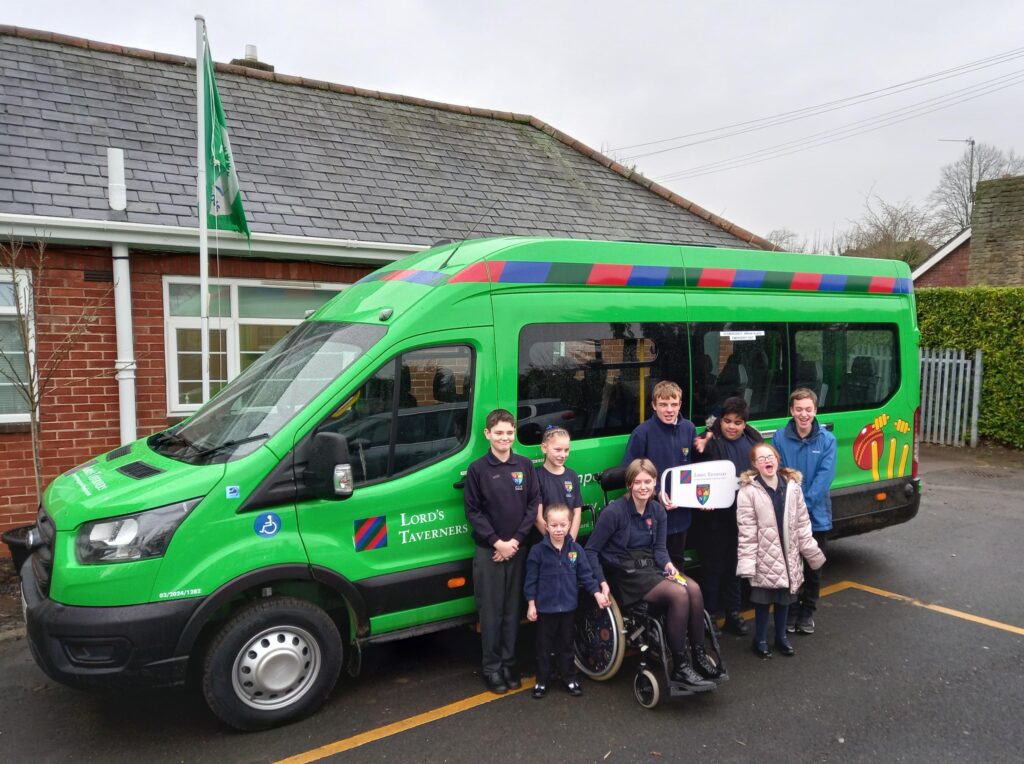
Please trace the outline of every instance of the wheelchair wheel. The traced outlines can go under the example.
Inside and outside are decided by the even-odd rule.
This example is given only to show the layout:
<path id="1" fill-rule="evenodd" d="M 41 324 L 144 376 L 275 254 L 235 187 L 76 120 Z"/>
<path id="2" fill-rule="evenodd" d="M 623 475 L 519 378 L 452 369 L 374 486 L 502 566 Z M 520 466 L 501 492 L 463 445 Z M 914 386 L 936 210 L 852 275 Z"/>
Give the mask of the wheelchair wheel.
<path id="1" fill-rule="evenodd" d="M 721 676 L 715 680 L 717 684 L 728 680 L 729 677 L 723 656 L 720 643 L 715 633 L 712 617 L 706 610 L 704 614 L 705 628 L 705 651 L 709 659 L 721 672 Z"/>
<path id="2" fill-rule="evenodd" d="M 647 709 L 652 709 L 659 703 L 661 691 L 659 681 L 656 675 L 650 670 L 646 668 L 637 673 L 634 679 L 634 694 L 635 698 L 640 705 Z"/>
<path id="3" fill-rule="evenodd" d="M 621 666 L 625 653 L 624 628 L 621 613 L 616 602 L 612 599 L 609 608 L 598 608 L 590 597 L 581 603 L 576 612 L 574 631 L 574 653 L 575 663 L 579 670 L 590 678 L 599 681 L 607 680 L 615 676 Z"/>

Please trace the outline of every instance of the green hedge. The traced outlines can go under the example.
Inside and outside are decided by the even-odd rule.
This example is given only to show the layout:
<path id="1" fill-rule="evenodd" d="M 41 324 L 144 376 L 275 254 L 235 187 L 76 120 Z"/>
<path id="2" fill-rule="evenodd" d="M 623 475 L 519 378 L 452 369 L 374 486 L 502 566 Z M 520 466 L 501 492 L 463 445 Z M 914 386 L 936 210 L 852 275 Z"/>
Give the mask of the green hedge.
<path id="1" fill-rule="evenodd" d="M 981 349 L 983 356 L 983 379 L 978 432 L 984 437 L 1019 448 L 1024 448 L 1024 288 L 967 287 L 963 288 L 927 288 L 916 291 L 916 297 L 922 347 Z"/>

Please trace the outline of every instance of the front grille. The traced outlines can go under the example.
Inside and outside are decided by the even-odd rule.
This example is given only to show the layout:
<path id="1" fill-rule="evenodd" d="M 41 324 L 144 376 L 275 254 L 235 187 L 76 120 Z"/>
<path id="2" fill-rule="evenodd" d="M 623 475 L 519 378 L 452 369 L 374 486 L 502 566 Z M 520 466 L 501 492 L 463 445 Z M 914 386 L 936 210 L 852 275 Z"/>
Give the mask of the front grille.
<path id="1" fill-rule="evenodd" d="M 45 596 L 49 596 L 53 565 L 53 553 L 56 531 L 52 521 L 41 504 L 37 516 L 36 529 L 42 540 L 42 544 L 35 549 L 31 557 L 32 570 L 41 593 Z"/>
<path id="2" fill-rule="evenodd" d="M 108 462 L 129 454 L 132 449 L 131 443 L 130 445 L 125 445 L 113 450 L 107 454 L 106 459 Z"/>
<path id="3" fill-rule="evenodd" d="M 129 477 L 137 479 L 144 479 L 161 473 L 165 471 L 140 461 L 136 461 L 117 468 L 117 471 Z"/>

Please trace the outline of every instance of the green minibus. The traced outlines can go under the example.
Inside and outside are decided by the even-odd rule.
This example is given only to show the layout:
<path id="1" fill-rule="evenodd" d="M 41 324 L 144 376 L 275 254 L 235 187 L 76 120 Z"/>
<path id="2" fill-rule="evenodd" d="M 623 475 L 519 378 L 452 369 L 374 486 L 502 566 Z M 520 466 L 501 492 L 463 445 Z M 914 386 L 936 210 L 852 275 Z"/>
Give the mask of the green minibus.
<path id="1" fill-rule="evenodd" d="M 57 681 L 77 686 L 170 685 L 195 676 L 214 714 L 241 730 L 269 727 L 308 714 L 324 701 L 342 671 L 355 676 L 367 645 L 475 622 L 471 560 L 474 547 L 463 509 L 462 480 L 469 463 L 485 452 L 484 417 L 497 406 L 517 412 L 517 450 L 539 461 L 541 434 L 550 423 L 564 426 L 573 437 L 570 465 L 582 475 L 587 533 L 603 503 L 596 475 L 621 461 L 629 432 L 649 414 L 649 390 L 660 379 L 676 380 L 685 390 L 684 412 L 701 427 L 726 397 L 741 394 L 749 403 L 752 423 L 767 434 L 786 424 L 789 391 L 810 386 L 819 397 L 819 419 L 838 439 L 838 473 L 832 489 L 835 537 L 908 521 L 919 507 L 916 432 L 919 402 L 918 333 L 909 269 L 903 262 L 624 242 L 499 238 L 453 243 L 408 257 L 361 280 L 310 316 L 183 423 L 90 460 L 55 479 L 45 492 L 21 572 L 29 643 L 37 663 Z"/>

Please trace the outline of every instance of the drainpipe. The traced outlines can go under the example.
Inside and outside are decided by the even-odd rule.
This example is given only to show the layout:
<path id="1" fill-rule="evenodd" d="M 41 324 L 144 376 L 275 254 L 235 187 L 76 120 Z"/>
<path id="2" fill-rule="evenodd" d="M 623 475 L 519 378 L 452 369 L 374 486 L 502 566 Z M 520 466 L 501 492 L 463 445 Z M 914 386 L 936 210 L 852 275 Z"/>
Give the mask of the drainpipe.
<path id="1" fill-rule="evenodd" d="M 118 381 L 119 399 L 120 441 L 123 446 L 137 439 L 136 425 L 135 363 L 133 347 L 129 256 L 127 245 L 115 243 L 112 247 L 117 357 L 115 364 L 116 377 Z M 108 196 L 111 209 L 122 213 L 126 208 L 126 189 L 124 171 L 124 153 L 122 149 L 107 148 L 108 168 Z"/>

